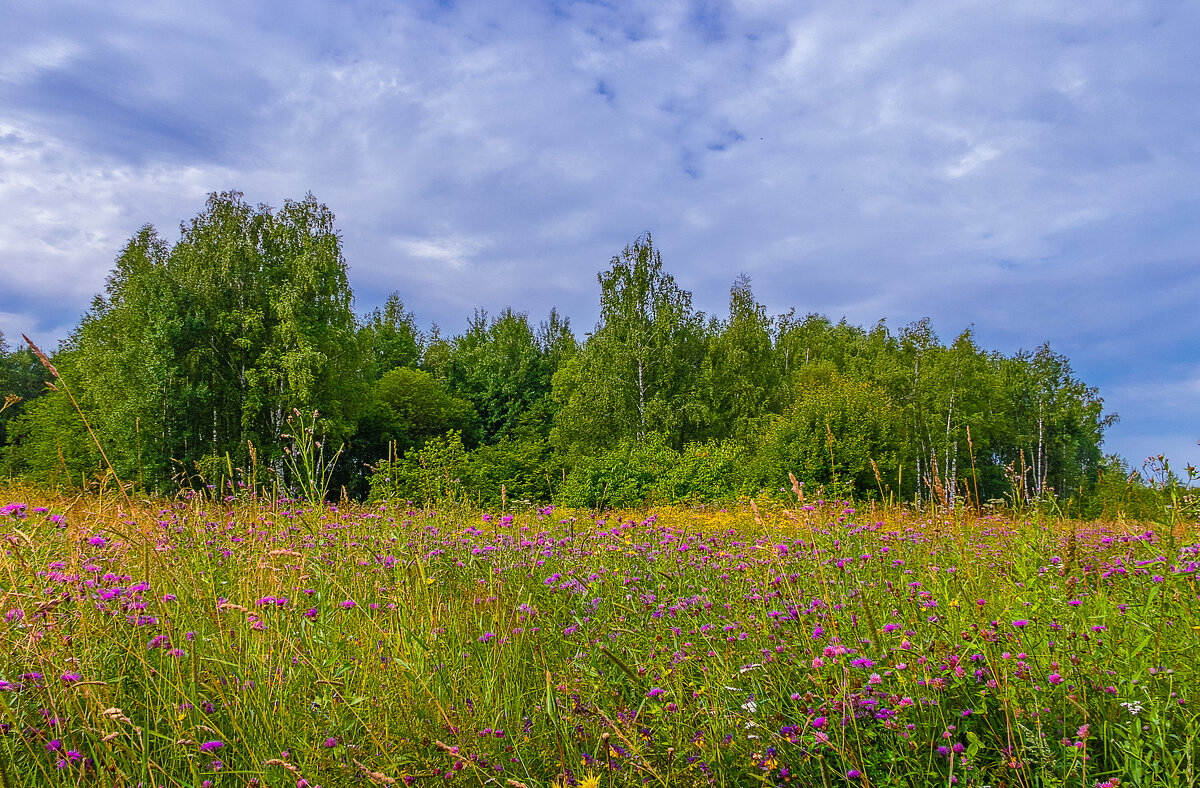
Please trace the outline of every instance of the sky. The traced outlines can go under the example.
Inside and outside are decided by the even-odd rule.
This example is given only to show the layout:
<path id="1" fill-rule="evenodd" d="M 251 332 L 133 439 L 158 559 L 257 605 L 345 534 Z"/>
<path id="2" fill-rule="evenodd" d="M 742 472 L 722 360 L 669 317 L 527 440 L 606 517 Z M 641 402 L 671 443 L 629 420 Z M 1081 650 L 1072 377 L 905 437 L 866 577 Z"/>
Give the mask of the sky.
<path id="1" fill-rule="evenodd" d="M 50 348 L 67 335 L 103 285 L 121 247 L 146 223 L 172 242 L 212 191 L 241 190 L 249 203 L 277 206 L 310 192 L 336 214 L 358 312 L 370 311 L 395 290 L 422 326 L 460 333 L 475 309 L 527 311 L 536 323 L 555 306 L 582 337 L 599 317 L 597 275 L 630 242 L 650 231 L 668 270 L 708 315 L 724 315 L 734 277 L 744 272 L 770 313 L 815 312 L 868 327 L 884 319 L 893 331 L 926 316 L 945 343 L 970 327 L 982 347 L 1008 354 L 1049 343 L 1120 417 L 1103 446 L 1138 466 L 1161 452 L 1177 467 L 1200 460 L 1200 4 L 1185 1 L 925 0 L 750 0 L 339 2 L 44 2 L 4 0 L 0 12 L 0 327 L 13 347 L 24 333 Z"/>

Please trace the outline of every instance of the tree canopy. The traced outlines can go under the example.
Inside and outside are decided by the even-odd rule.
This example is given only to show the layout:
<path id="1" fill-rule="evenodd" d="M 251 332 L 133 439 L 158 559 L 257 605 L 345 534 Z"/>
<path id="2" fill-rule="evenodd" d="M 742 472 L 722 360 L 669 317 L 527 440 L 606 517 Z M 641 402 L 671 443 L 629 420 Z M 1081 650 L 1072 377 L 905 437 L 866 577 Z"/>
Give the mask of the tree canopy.
<path id="1" fill-rule="evenodd" d="M 239 192 L 213 193 L 172 244 L 146 225 L 119 251 L 103 291 L 53 356 L 121 478 L 163 493 L 256 465 L 288 485 L 283 455 L 288 414 L 320 411 L 316 429 L 324 440 L 347 449 L 332 488 L 368 496 L 370 478 L 386 459 L 393 479 L 422 479 L 422 489 L 445 491 L 450 480 L 484 503 L 505 494 L 586 505 L 649 500 L 699 500 L 790 488 L 789 472 L 832 493 L 954 504 L 959 497 L 1027 499 L 1083 494 L 1112 462 L 1101 453 L 1104 430 L 1113 423 L 1097 390 L 1077 379 L 1068 359 L 1045 346 L 1008 356 L 980 348 L 970 328 L 943 344 L 926 318 L 892 332 L 883 321 L 868 329 L 813 313 L 769 316 L 744 273 L 732 281 L 726 314 L 707 317 L 668 271 L 649 233 L 636 239 L 598 272 L 599 321 L 580 342 L 557 310 L 538 323 L 509 306 L 493 316 L 479 308 L 458 335 L 423 329 L 398 294 L 358 317 L 333 213 L 311 195 L 276 208 L 248 205 Z M 96 450 L 62 392 L 43 389 L 44 373 L 27 347 L 11 348 L 0 335 L 0 394 L 11 395 L 0 417 L 0 471 L 57 484 L 89 483 L 102 474 Z M 428 466 L 434 457 L 446 466 L 437 485 Z"/>

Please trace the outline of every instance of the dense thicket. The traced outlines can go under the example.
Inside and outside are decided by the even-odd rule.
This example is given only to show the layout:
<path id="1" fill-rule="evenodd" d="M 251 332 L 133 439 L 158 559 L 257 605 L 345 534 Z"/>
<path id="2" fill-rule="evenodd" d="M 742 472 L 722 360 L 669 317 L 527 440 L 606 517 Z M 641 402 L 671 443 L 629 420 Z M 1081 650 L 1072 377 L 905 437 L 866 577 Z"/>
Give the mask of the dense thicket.
<path id="1" fill-rule="evenodd" d="M 790 488 L 789 471 L 810 489 L 832 494 L 946 502 L 1079 497 L 1094 489 L 1107 462 L 1101 453 L 1102 432 L 1112 422 L 1097 391 L 1076 378 L 1067 359 L 1046 346 L 1009 356 L 979 348 L 970 329 L 944 344 L 926 319 L 893 332 L 882 322 L 869 330 L 817 314 L 769 316 L 743 275 L 732 284 L 727 315 L 707 317 L 666 270 L 649 234 L 636 240 L 599 273 L 600 321 L 581 342 L 556 311 L 540 322 L 509 308 L 494 316 L 477 310 L 460 335 L 421 331 L 397 293 L 368 315 L 356 316 L 333 214 L 310 196 L 277 209 L 250 206 L 232 192 L 213 195 L 172 246 L 147 225 L 121 250 L 105 289 L 53 357 L 121 477 L 163 494 L 183 485 L 276 479 L 286 485 L 287 416 L 319 410 L 315 436 L 329 448 L 344 446 L 332 489 L 355 495 L 400 495 L 427 500 L 456 495 L 490 503 L 501 496 L 595 507 L 661 501 L 728 499 Z M 100 459 L 64 392 L 42 390 L 43 373 L 26 347 L 11 351 L 1 343 L 0 388 L 24 399 L 0 414 L 3 472 L 59 484 L 90 483 L 103 474 Z"/>

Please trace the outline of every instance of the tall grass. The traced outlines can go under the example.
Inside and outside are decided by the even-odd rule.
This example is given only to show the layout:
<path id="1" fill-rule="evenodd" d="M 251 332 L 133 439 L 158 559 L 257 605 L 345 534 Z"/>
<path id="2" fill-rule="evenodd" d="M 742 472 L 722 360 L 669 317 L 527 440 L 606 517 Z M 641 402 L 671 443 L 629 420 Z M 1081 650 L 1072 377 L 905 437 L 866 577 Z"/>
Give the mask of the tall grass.
<path id="1" fill-rule="evenodd" d="M 289 500 L 188 500 L 127 506 L 124 500 L 48 499 L 17 488 L 1 508 L 0 786 L 97 785 L 641 785 L 1190 785 L 1196 782 L 1199 727 L 1196 657 L 1200 652 L 1199 548 L 1196 525 L 1177 524 L 1175 553 L 1162 531 L 1094 523 L 1031 522 L 962 514 L 931 519 L 898 509 L 863 513 L 840 501 L 703 513 L 681 508 L 595 518 L 545 507 L 516 514 L 303 505 Z"/>

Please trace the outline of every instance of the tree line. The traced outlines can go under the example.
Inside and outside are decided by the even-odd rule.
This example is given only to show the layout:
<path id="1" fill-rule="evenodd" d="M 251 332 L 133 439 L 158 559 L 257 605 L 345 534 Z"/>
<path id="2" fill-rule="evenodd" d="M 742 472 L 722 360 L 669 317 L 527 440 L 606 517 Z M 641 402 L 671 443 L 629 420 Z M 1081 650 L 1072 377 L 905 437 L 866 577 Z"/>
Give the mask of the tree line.
<path id="1" fill-rule="evenodd" d="M 357 316 L 333 213 L 310 195 L 277 208 L 249 205 L 239 192 L 213 193 L 172 245 L 146 225 L 121 249 L 104 289 L 52 356 L 120 478 L 159 495 L 202 485 L 288 484 L 289 416 L 318 412 L 314 435 L 337 461 L 331 488 L 357 498 L 398 495 L 423 502 L 456 497 L 488 505 L 507 499 L 600 507 L 676 501 L 727 500 L 791 489 L 790 472 L 813 493 L 934 503 L 1083 498 L 1118 461 L 1101 454 L 1103 432 L 1116 418 L 1105 414 L 1100 393 L 1077 378 L 1067 358 L 1045 346 L 1009 355 L 980 348 L 970 328 L 944 343 L 926 318 L 893 332 L 883 321 L 867 329 L 815 313 L 768 315 L 744 274 L 732 282 L 726 314 L 706 316 L 667 271 L 649 233 L 631 242 L 598 274 L 600 318 L 582 338 L 556 310 L 539 321 L 509 307 L 494 315 L 477 309 L 459 335 L 423 330 L 397 293 L 375 310 Z M 45 387 L 46 374 L 26 346 L 11 350 L 0 335 L 0 392 L 13 395 L 0 417 L 0 473 L 63 486 L 102 482 L 106 468 L 65 392 Z"/>

